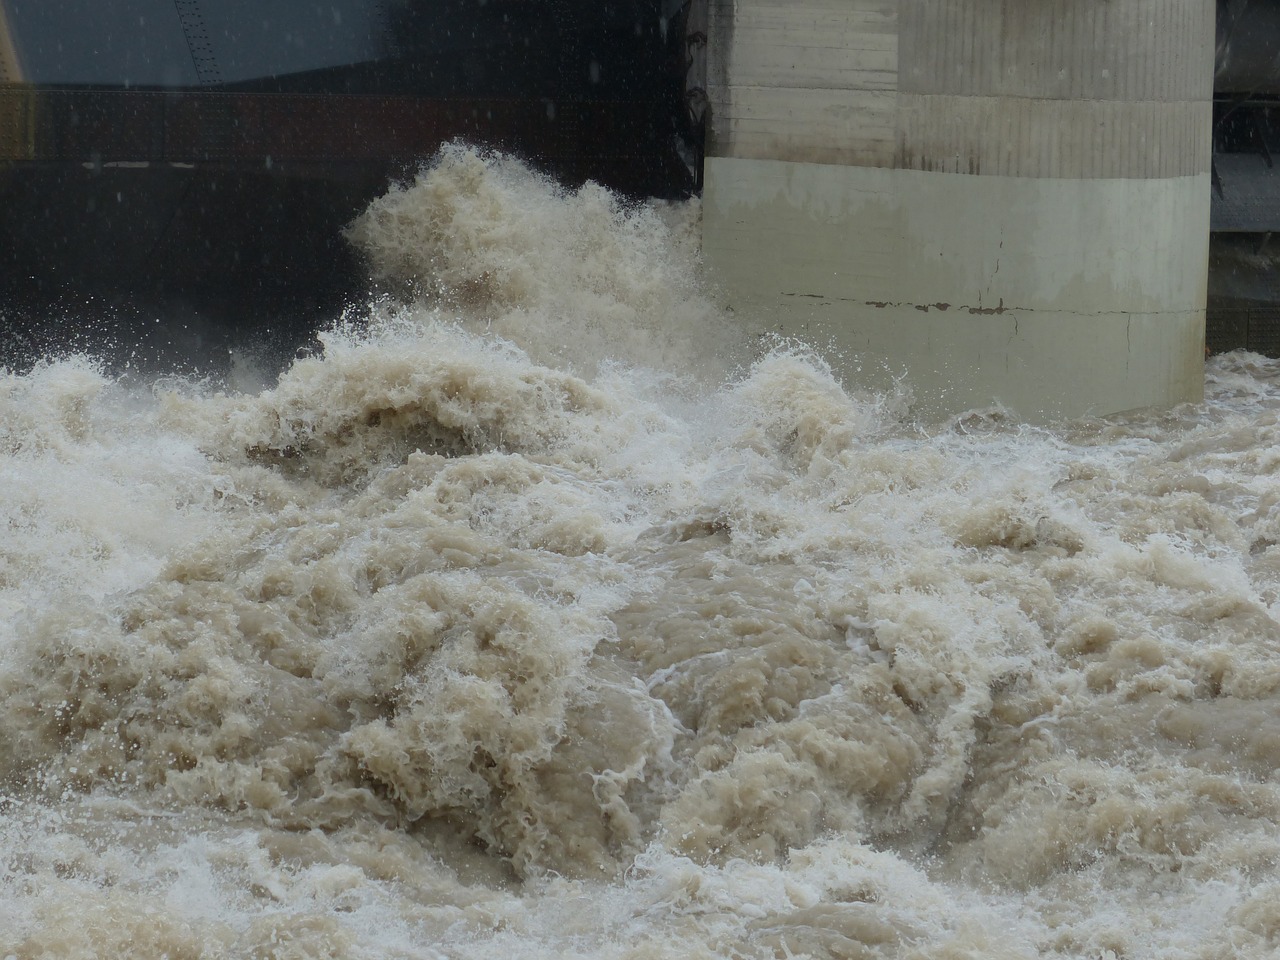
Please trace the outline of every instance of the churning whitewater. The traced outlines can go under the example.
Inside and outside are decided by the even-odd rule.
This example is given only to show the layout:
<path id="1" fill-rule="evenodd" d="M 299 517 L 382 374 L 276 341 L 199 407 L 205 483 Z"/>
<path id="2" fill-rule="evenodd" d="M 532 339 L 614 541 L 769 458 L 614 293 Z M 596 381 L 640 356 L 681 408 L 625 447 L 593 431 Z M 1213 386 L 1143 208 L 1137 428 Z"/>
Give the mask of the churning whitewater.
<path id="1" fill-rule="evenodd" d="M 1205 404 L 1034 429 L 991 409 L 929 427 L 912 420 L 909 388 L 877 396 L 840 382 L 815 351 L 757 336 L 718 310 L 697 279 L 695 206 L 629 206 L 594 186 L 568 193 L 512 160 L 453 145 L 417 178 L 378 201 L 350 228 L 382 292 L 260 392 L 186 379 L 116 380 L 87 357 L 53 359 L 0 381 L 0 957 L 35 958 L 847 958 L 1266 958 L 1280 946 L 1280 363 L 1238 353 L 1210 363 Z"/>

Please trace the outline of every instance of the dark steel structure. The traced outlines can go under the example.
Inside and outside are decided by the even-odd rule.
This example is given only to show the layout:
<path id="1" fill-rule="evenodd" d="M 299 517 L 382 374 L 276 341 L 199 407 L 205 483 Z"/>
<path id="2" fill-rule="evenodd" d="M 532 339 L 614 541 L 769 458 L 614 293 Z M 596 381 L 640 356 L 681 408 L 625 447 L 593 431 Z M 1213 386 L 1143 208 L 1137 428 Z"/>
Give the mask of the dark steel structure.
<path id="1" fill-rule="evenodd" d="M 701 135 L 685 89 L 690 56 L 685 34 L 687 4 L 681 0 L 192 0 L 0 0 L 0 365 L 18 366 L 92 322 L 100 327 L 90 336 L 130 342 L 154 326 L 181 340 L 276 328 L 287 339 L 329 317 L 360 288 L 361 272 L 340 231 L 391 179 L 408 175 L 447 141 L 458 138 L 516 153 L 572 186 L 591 179 L 631 195 L 674 197 L 696 190 Z"/>
<path id="2" fill-rule="evenodd" d="M 1275 165 L 1280 153 L 1280 4 L 1273 0 L 1217 0 L 1217 14 L 1210 261 L 1206 340 L 1211 352 L 1242 348 L 1280 357 L 1280 245 L 1272 242 L 1273 233 L 1280 232 L 1280 172 Z"/>

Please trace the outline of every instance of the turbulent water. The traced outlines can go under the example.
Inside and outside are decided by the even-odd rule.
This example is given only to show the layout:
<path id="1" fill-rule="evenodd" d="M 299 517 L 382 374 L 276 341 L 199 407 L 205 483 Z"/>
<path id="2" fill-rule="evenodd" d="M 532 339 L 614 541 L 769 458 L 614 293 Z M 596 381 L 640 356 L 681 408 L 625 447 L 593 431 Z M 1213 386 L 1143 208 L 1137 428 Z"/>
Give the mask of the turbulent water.
<path id="1" fill-rule="evenodd" d="M 514 162 L 452 147 L 415 182 L 378 201 L 350 230 L 387 294 L 325 334 L 323 352 L 299 360 L 261 392 L 175 378 L 146 384 L 110 378 L 87 357 L 49 361 L 0 385 L 0 958 L 341 958 L 1265 958 L 1280 949 L 1280 363 L 1245 354 L 1211 361 L 1204 404 L 1039 429 L 987 410 L 929 427 L 912 420 L 908 384 L 895 396 L 860 394 L 805 348 L 747 336 L 698 287 L 695 208 L 627 207 L 597 188 L 566 194 Z"/>

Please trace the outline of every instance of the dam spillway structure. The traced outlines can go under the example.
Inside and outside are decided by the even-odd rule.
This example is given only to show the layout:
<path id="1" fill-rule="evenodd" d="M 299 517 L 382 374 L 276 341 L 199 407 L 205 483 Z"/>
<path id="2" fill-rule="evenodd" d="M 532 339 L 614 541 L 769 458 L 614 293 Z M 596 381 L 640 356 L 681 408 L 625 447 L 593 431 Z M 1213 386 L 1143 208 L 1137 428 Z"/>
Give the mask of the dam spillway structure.
<path id="1" fill-rule="evenodd" d="M 1215 8 L 1204 0 L 707 0 L 705 11 L 708 123 L 704 177 L 704 255 L 734 306 L 773 331 L 826 345 L 846 378 L 877 388 L 906 373 L 926 417 L 999 403 L 1031 419 L 1108 413 L 1202 397 L 1210 200 Z"/>
<path id="2" fill-rule="evenodd" d="M 773 331 L 817 343 L 851 383 L 879 389 L 906 375 L 926 415 L 1002 402 L 1023 416 L 1049 417 L 1171 403 L 1200 395 L 1208 267 L 1208 346 L 1280 352 L 1280 243 L 1277 112 L 1280 5 L 1272 0 L 660 0 L 333 0 L 329 3 L 184 0 L 0 0 L 0 366 L 33 359 L 67 331 L 111 317 L 123 341 L 146 329 L 314 329 L 359 293 L 364 277 L 340 231 L 364 205 L 455 137 L 513 152 L 572 186 L 590 178 L 633 197 L 704 195 L 704 256 L 735 309 Z"/>

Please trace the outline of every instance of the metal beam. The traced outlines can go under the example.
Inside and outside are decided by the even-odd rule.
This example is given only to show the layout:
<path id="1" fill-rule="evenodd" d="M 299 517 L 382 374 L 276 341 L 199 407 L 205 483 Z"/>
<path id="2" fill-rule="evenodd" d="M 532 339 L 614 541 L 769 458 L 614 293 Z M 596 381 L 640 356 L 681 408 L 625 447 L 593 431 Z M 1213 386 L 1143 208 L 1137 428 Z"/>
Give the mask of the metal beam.
<path id="1" fill-rule="evenodd" d="M 4 1 L 0 0 L 0 84 L 23 82 L 23 73 L 12 32 L 9 26 Z"/>
<path id="2" fill-rule="evenodd" d="M 197 0 L 175 0 L 175 5 L 183 30 L 197 75 L 201 85 L 210 86 L 222 83 L 223 77 L 212 44 L 211 39 Z"/>

